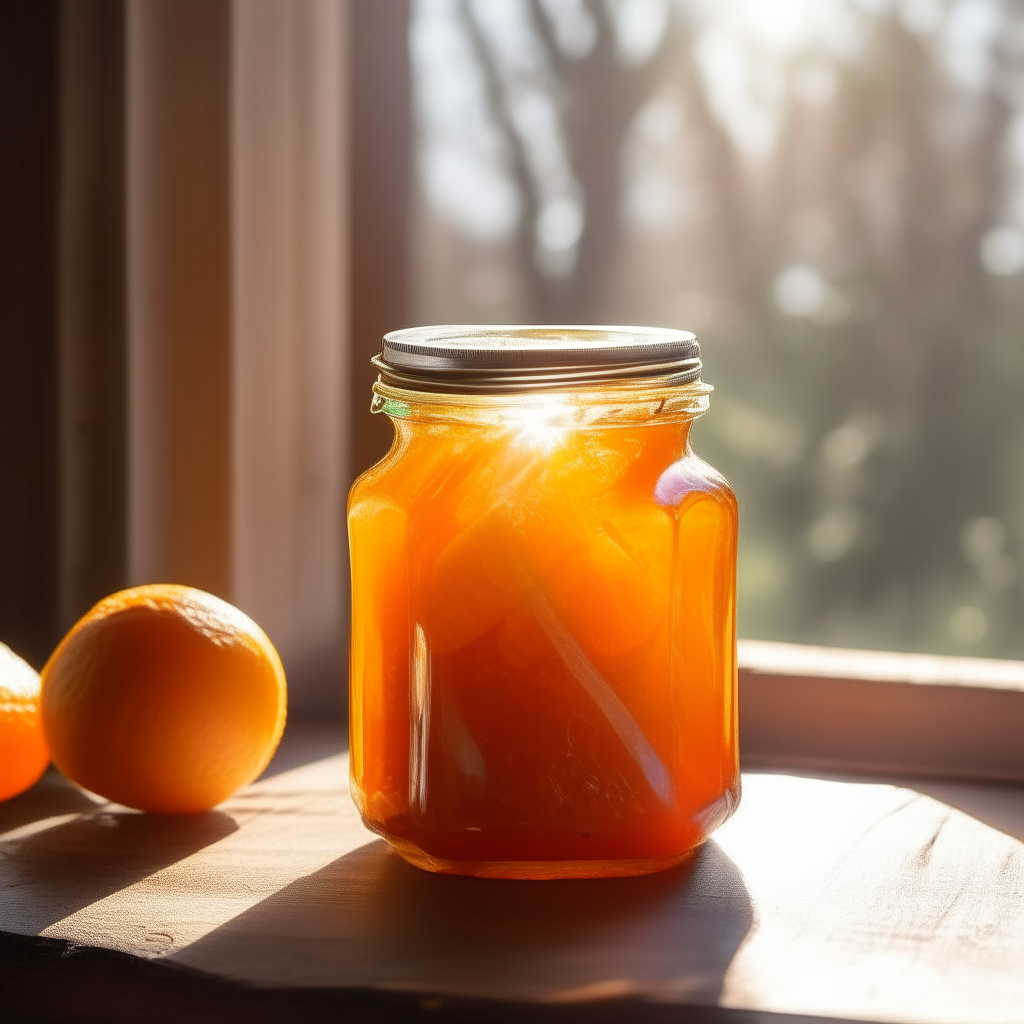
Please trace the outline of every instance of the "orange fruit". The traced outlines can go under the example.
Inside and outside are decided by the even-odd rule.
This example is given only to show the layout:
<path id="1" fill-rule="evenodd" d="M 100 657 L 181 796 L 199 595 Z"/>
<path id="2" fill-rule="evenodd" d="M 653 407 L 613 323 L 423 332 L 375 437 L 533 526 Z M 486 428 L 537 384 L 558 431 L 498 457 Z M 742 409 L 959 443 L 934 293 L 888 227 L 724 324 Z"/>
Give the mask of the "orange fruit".
<path id="1" fill-rule="evenodd" d="M 50 757 L 44 736 L 39 708 L 40 680 L 38 673 L 4 644 L 0 643 L 0 800 L 5 800 L 18 794 L 32 786 L 41 776 L 49 763 Z"/>
<path id="2" fill-rule="evenodd" d="M 261 774 L 279 742 L 286 716 L 286 684 L 283 666 L 270 640 L 255 622 L 232 605 L 208 593 L 184 586 L 160 584 L 130 588 L 99 601 L 66 635 L 43 668 L 41 705 L 45 732 L 55 764 L 74 782 L 112 801 L 146 811 L 168 814 L 190 814 L 206 811 Z"/>

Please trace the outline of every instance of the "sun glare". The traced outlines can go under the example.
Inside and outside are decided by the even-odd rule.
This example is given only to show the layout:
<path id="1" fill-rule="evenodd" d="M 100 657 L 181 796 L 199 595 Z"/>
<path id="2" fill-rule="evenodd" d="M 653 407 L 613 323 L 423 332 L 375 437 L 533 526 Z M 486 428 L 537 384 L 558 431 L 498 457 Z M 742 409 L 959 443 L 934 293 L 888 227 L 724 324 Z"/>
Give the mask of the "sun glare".
<path id="1" fill-rule="evenodd" d="M 775 0 L 771 3 L 755 0 L 743 4 L 740 16 L 752 35 L 771 48 L 783 52 L 793 52 L 800 49 L 806 41 L 808 23 L 807 8 L 814 5 L 814 0 L 810 4 L 805 0 Z"/>
<path id="2" fill-rule="evenodd" d="M 729 21 L 753 42 L 783 57 L 796 54 L 816 44 L 837 44 L 850 31 L 848 5 L 829 0 L 739 0 L 731 8 Z"/>
<path id="3" fill-rule="evenodd" d="M 560 443 L 565 433 L 565 427 L 559 424 L 563 407 L 557 401 L 547 400 L 541 405 L 524 407 L 516 409 L 510 418 L 514 425 L 520 440 L 529 447 L 550 451 Z"/>

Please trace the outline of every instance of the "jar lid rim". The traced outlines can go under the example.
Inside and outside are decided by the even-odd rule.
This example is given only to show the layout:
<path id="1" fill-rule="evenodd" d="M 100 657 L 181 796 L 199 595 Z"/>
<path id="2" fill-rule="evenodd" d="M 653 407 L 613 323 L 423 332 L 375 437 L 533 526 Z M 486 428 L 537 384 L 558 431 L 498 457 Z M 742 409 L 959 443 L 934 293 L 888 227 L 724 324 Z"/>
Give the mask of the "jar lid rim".
<path id="1" fill-rule="evenodd" d="M 670 384 L 691 382 L 700 378 L 701 363 L 699 342 L 693 333 L 677 329 L 639 326 L 488 325 L 434 325 L 397 330 L 384 335 L 381 352 L 373 358 L 384 382 L 406 388 L 474 393 L 530 391 L 539 388 L 583 386 L 639 377 L 658 377 Z"/>

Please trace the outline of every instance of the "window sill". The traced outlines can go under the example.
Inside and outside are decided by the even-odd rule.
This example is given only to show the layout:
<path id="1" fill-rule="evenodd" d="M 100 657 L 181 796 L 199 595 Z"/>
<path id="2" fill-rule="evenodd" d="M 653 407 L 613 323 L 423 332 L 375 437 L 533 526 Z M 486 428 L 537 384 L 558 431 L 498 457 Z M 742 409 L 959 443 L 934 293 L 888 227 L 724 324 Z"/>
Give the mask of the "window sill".
<path id="1" fill-rule="evenodd" d="M 899 775 L 1024 782 L 1024 662 L 939 657 L 813 647 L 743 640 L 739 645 L 741 732 L 744 767 L 789 768 L 874 775 Z"/>

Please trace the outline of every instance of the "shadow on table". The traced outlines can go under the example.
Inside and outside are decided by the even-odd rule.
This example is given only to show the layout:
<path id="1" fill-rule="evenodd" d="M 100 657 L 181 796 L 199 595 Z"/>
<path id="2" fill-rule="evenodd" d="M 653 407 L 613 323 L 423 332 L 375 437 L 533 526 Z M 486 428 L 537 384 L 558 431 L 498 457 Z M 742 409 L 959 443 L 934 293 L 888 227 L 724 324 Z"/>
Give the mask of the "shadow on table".
<path id="1" fill-rule="evenodd" d="M 186 817 L 157 816 L 108 807 L 101 809 L 88 800 L 92 813 L 82 813 L 72 820 L 33 833 L 21 839 L 0 840 L 3 886 L 9 890 L 6 927 L 36 933 L 73 913 L 127 887 L 225 837 L 238 828 L 232 817 L 217 811 Z"/>
<path id="2" fill-rule="evenodd" d="M 1024 784 L 934 779 L 909 779 L 899 781 L 900 785 L 946 804 L 1024 844 Z"/>
<path id="3" fill-rule="evenodd" d="M 780 769 L 754 768 L 750 774 L 785 774 L 857 784 L 877 784 L 898 786 L 936 800 L 1024 844 L 1024 783 L 1006 780 L 911 776 L 889 773 L 862 773 L 836 772 L 803 768 Z"/>
<path id="4" fill-rule="evenodd" d="M 52 764 L 37 783 L 25 792 L 0 804 L 0 843 L 6 833 L 44 819 L 85 811 L 94 810 L 97 806 L 97 800 L 92 798 L 65 778 Z"/>
<path id="5" fill-rule="evenodd" d="M 389 988 L 501 998 L 544 998 L 567 1001 L 644 994 L 714 1003 L 721 991 L 725 972 L 753 921 L 751 902 L 736 865 L 712 840 L 678 869 L 640 878 L 578 881 L 519 882 L 472 879 L 430 874 L 407 865 L 383 841 L 374 841 L 290 885 L 173 956 L 173 960 L 221 975 L 271 985 Z"/>
<path id="6" fill-rule="evenodd" d="M 348 748 L 348 729 L 346 719 L 340 718 L 321 719 L 290 718 L 288 722 L 278 750 L 260 778 L 265 779 L 304 765 L 346 752 Z"/>

